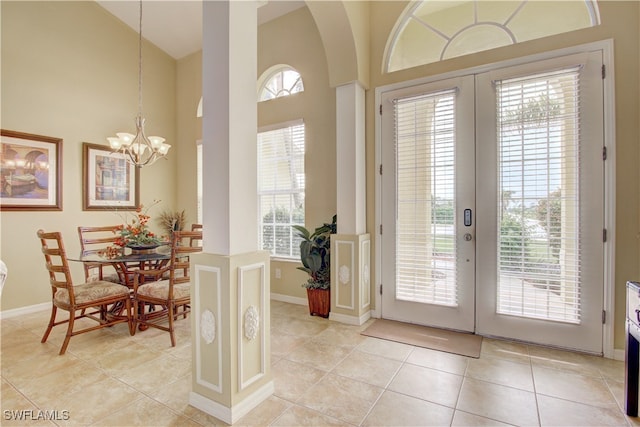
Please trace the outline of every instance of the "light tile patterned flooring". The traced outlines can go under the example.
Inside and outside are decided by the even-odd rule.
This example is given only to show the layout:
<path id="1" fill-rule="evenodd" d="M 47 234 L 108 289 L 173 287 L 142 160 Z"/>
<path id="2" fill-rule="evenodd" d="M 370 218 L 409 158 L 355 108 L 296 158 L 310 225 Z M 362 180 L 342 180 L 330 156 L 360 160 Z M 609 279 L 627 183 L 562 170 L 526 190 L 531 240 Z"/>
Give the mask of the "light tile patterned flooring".
<path id="1" fill-rule="evenodd" d="M 479 360 L 362 336 L 358 333 L 368 325 L 349 326 L 308 315 L 307 307 L 272 301 L 271 324 L 272 366 L 275 394 L 240 420 L 236 425 L 310 426 L 319 425 L 363 426 L 472 426 L 488 425 L 559 426 L 640 426 L 638 419 L 626 417 L 623 411 L 624 368 L 622 362 L 574 353 L 485 338 Z M 226 424 L 188 405 L 191 375 L 190 321 L 178 320 L 177 347 L 171 348 L 168 333 L 152 329 L 129 336 L 124 324 L 71 338 L 66 355 L 58 356 L 65 327 L 55 327 L 47 343 L 39 343 L 50 313 L 41 312 L 1 321 L 1 425 L 154 426 L 209 426 Z M 21 410 L 44 411 L 58 411 L 58 419 L 67 411 L 69 420 L 13 420 L 11 415 Z"/>

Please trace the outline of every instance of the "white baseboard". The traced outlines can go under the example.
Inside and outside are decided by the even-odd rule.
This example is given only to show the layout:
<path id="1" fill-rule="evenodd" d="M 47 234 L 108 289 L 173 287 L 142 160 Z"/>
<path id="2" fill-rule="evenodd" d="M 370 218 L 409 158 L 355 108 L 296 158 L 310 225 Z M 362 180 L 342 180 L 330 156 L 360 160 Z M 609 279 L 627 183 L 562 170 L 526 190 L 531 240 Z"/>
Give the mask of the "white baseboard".
<path id="1" fill-rule="evenodd" d="M 614 349 L 613 354 L 613 359 L 615 360 L 624 361 L 625 359 L 625 350 L 623 349 Z"/>
<path id="2" fill-rule="evenodd" d="M 300 305 L 308 305 L 308 300 L 305 298 L 296 297 L 282 294 L 272 293 L 271 294 L 271 299 L 274 300 L 289 303 Z"/>
<path id="3" fill-rule="evenodd" d="M 0 311 L 0 319 L 7 319 L 17 317 L 28 314 L 34 313 L 51 309 L 51 302 L 44 303 L 12 309 L 8 310 Z"/>
<path id="4" fill-rule="evenodd" d="M 189 404 L 202 411 L 229 424 L 233 424 L 269 397 L 274 394 L 274 381 L 270 381 L 249 395 L 236 405 L 230 408 L 192 391 L 189 396 Z"/>
<path id="5" fill-rule="evenodd" d="M 371 316 L 371 312 L 369 311 L 360 316 L 360 317 L 331 312 L 329 319 L 333 321 L 351 325 L 359 326 L 365 323 Z"/>

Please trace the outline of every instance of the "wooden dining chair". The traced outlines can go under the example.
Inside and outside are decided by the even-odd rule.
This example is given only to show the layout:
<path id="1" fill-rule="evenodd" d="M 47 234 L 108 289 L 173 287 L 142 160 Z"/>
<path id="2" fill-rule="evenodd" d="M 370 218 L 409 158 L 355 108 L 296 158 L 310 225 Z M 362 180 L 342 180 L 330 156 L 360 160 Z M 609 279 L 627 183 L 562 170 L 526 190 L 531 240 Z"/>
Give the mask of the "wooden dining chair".
<path id="1" fill-rule="evenodd" d="M 201 239 L 191 238 L 189 242 L 190 246 L 200 246 L 203 244 L 202 243 Z M 202 232 L 203 228 L 203 225 L 198 223 L 193 223 L 191 226 L 191 231 L 198 231 Z"/>
<path id="2" fill-rule="evenodd" d="M 81 255 L 83 257 L 95 254 L 99 254 L 109 246 L 116 247 L 115 243 L 119 236 L 120 225 L 110 225 L 108 226 L 80 226 L 77 228 L 80 241 Z M 83 264 L 85 275 L 85 281 L 89 282 L 93 280 L 102 280 L 117 283 L 122 283 L 126 282 L 122 276 L 121 278 L 113 265 L 96 262 L 84 262 Z"/>
<path id="3" fill-rule="evenodd" d="M 129 326 L 129 333 L 133 335 L 135 326 L 132 315 L 132 305 L 129 287 L 106 281 L 96 281 L 77 285 L 73 284 L 61 232 L 46 232 L 40 229 L 36 233 L 40 241 L 50 279 L 50 284 L 52 292 L 52 310 L 49 322 L 41 342 L 45 343 L 53 327 L 62 324 L 68 323 L 66 335 L 59 354 L 65 353 L 71 337 L 83 333 L 126 322 Z M 97 325 L 87 327 L 77 330 L 73 330 L 75 321 L 82 318 L 87 318 L 97 321 Z M 69 313 L 68 319 L 56 321 L 57 309 L 65 310 Z"/>
<path id="4" fill-rule="evenodd" d="M 154 271 L 144 271 L 136 275 L 134 279 L 134 319 L 138 326 L 147 327 L 153 327 L 170 333 L 171 346 L 176 346 L 174 331 L 174 322 L 180 315 L 185 319 L 190 311 L 190 262 L 189 255 L 201 251 L 201 247 L 188 244 L 192 239 L 202 239 L 202 231 L 177 231 L 172 234 L 171 255 L 169 262 L 165 268 Z M 163 310 L 144 310 L 147 308 L 161 306 Z M 150 275 L 156 275 L 156 280 L 148 282 Z M 165 320 L 169 323 L 164 324 Z M 164 277 L 168 274 L 168 278 Z"/>

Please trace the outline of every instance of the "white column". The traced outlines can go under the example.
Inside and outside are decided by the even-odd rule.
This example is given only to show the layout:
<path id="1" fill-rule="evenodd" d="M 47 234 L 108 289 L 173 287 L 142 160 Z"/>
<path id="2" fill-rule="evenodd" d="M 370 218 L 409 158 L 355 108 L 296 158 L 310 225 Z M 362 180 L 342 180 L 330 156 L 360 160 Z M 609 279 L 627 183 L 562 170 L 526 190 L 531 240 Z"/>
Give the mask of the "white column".
<path id="1" fill-rule="evenodd" d="M 337 167 L 337 205 L 338 233 L 351 234 L 361 234 L 366 232 L 366 184 L 365 129 L 365 89 L 357 82 L 336 87 L 336 119 L 337 145 L 336 149 Z"/>
<path id="2" fill-rule="evenodd" d="M 203 6 L 203 112 L 203 181 L 204 185 L 203 200 L 203 240 L 205 252 L 229 255 L 257 250 L 257 151 L 256 147 L 257 129 L 257 3 L 250 1 L 204 1 Z"/>
<path id="3" fill-rule="evenodd" d="M 203 253 L 191 255 L 192 349 L 193 357 L 191 405 L 231 425 L 274 393 L 274 386 L 271 378 L 269 286 L 270 262 L 268 252 L 258 250 L 256 154 L 257 126 L 256 84 L 257 76 L 257 1 L 204 1 L 203 4 L 203 217 Z"/>
<path id="4" fill-rule="evenodd" d="M 357 81 L 336 87 L 336 107 L 337 207 L 338 234 L 332 236 L 331 277 L 331 319 L 350 324 L 363 324 L 370 316 L 370 237 L 366 232 L 366 171 L 365 134 L 365 90 Z"/>

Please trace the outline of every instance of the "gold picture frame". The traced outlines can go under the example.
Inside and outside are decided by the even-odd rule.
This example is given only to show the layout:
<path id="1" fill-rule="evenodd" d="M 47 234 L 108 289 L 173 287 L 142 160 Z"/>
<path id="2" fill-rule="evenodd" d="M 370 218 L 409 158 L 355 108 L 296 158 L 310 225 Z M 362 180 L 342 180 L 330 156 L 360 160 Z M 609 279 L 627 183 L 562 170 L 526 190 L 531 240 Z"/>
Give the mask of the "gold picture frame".
<path id="1" fill-rule="evenodd" d="M 57 211 L 62 210 L 62 139 L 39 135 L 2 129 L 0 133 L 1 137 L 0 160 L 0 210 L 5 211 L 27 211 L 38 210 Z"/>
<path id="2" fill-rule="evenodd" d="M 83 210 L 135 210 L 139 205 L 139 169 L 127 161 L 122 153 L 112 152 L 108 146 L 83 142 Z"/>

